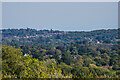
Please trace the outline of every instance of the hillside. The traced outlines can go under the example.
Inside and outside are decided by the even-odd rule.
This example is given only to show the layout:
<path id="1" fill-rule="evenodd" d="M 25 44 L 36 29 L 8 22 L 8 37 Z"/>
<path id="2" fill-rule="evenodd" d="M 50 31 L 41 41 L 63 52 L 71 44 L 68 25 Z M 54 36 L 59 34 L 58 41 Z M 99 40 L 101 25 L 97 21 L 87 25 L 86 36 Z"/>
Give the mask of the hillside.
<path id="1" fill-rule="evenodd" d="M 119 42 L 118 33 L 118 29 L 100 30 L 91 31 L 87 32 L 69 31 L 68 32 L 55 30 L 37 30 L 28 28 L 26 29 L 3 29 L 2 32 L 2 41 L 3 47 L 2 45 L 2 50 L 3 66 L 4 64 L 3 68 L 3 77 L 10 77 L 10 76 L 19 78 L 26 77 L 37 77 L 43 78 L 41 77 L 49 78 L 53 77 L 57 78 L 59 77 L 63 78 L 64 77 L 69 78 L 67 77 L 74 78 L 116 78 L 120 77 L 120 69 L 119 54 L 120 50 L 118 46 L 118 40 Z M 13 63 L 18 66 L 17 67 L 12 73 L 12 69 L 15 67 L 10 64 Z M 20 71 L 16 72 L 19 68 L 21 65 L 20 69 L 25 68 L 23 72 L 19 70 Z M 17 59 L 17 62 L 14 61 L 14 59 Z M 40 64 L 43 64 L 44 68 L 40 66 L 43 66 Z M 31 72 L 35 72 L 35 74 L 33 73 Z M 41 72 L 41 73 L 38 72 L 42 71 Z M 11 61 L 10 63 L 8 62 Z"/>

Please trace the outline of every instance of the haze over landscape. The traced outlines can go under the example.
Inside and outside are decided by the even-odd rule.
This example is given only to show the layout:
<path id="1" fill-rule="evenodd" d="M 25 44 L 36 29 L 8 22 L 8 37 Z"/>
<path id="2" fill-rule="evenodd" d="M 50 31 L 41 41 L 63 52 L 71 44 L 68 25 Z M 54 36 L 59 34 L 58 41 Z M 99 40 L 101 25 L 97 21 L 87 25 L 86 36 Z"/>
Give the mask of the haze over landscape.
<path id="1" fill-rule="evenodd" d="M 119 47 L 120 40 L 118 32 L 120 32 L 120 28 L 118 29 L 118 2 L 58 2 L 60 3 L 54 2 L 3 2 L 2 7 L 2 23 L 3 29 L 1 30 L 0 37 L 2 39 L 0 44 L 1 49 L 0 54 L 0 74 L 2 79 L 15 78 L 21 79 L 20 78 L 48 78 L 75 78 L 79 79 L 84 78 L 88 78 L 86 79 L 93 78 L 97 79 L 100 78 L 110 78 L 119 79 L 120 77 L 120 45 Z"/>
<path id="2" fill-rule="evenodd" d="M 32 3 L 28 2 L 18 2 L 20 3 L 14 2 L 3 2 L 2 6 L 3 12 L 2 10 L 3 16 L 3 21 L 2 26 L 3 24 L 3 29 L 10 28 L 28 28 L 26 27 L 37 29 L 39 30 L 44 29 L 49 29 L 67 31 L 85 31 L 103 29 L 117 29 L 118 27 L 118 3 L 116 2 L 76 2 L 72 3 L 68 2 L 58 2 L 60 3 L 54 2 L 49 3 L 47 2 L 36 2 Z"/>

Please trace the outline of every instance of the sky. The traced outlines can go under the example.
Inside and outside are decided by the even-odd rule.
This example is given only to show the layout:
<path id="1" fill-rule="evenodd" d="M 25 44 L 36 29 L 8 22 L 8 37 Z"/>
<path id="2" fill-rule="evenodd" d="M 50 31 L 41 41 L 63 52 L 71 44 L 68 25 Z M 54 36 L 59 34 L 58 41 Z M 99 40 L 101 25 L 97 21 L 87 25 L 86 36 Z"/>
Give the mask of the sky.
<path id="1" fill-rule="evenodd" d="M 3 28 L 31 28 L 40 30 L 43 29 L 49 29 L 67 31 L 86 31 L 102 29 L 117 29 L 118 27 L 118 3 L 116 2 L 3 2 L 2 5 L 2 24 Z"/>
<path id="2" fill-rule="evenodd" d="M 120 0 L 0 0 L 0 1 L 5 2 L 119 2 Z"/>

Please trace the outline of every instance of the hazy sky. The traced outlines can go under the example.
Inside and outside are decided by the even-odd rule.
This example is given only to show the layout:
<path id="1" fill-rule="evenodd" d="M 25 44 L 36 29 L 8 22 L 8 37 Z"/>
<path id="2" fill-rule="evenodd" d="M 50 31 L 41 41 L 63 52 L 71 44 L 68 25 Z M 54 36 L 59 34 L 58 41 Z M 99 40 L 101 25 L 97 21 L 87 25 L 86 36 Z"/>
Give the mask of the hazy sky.
<path id="1" fill-rule="evenodd" d="M 43 29 L 51 29 L 69 31 L 67 30 L 75 31 L 75 30 L 79 31 L 88 30 L 105 29 L 109 29 L 118 28 L 118 3 L 116 2 L 3 2 L 2 5 L 2 16 L 3 28 L 25 28 L 30 27 L 28 28 Z"/>

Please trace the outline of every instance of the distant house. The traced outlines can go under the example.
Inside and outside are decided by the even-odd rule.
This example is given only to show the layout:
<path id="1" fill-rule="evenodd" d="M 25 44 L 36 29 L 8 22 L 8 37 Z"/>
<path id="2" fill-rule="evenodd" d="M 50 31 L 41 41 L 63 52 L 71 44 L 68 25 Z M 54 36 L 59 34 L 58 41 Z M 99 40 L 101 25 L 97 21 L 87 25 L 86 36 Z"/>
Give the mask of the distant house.
<path id="1" fill-rule="evenodd" d="M 73 56 L 75 60 L 77 57 L 77 56 Z"/>
<path id="2" fill-rule="evenodd" d="M 97 39 L 96 43 L 99 44 L 100 43 Z"/>
<path id="3" fill-rule="evenodd" d="M 21 37 L 15 36 L 13 37 L 17 38 L 19 38 Z"/>
<path id="4" fill-rule="evenodd" d="M 59 56 L 60 60 L 62 57 L 60 54 Z"/>
<path id="5" fill-rule="evenodd" d="M 25 57 L 28 55 L 25 53 L 24 56 Z"/>
<path id="6" fill-rule="evenodd" d="M 49 55 L 45 55 L 45 57 L 49 57 Z"/>
<path id="7" fill-rule="evenodd" d="M 112 68 L 113 66 L 114 65 L 110 66 L 101 66 L 104 68 L 109 69 L 107 68 Z"/>

